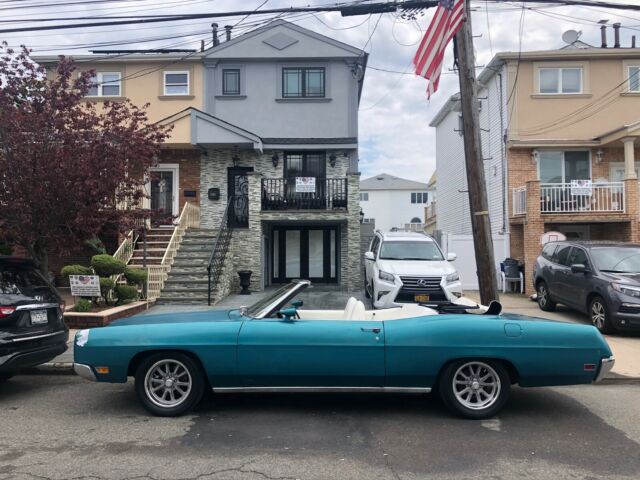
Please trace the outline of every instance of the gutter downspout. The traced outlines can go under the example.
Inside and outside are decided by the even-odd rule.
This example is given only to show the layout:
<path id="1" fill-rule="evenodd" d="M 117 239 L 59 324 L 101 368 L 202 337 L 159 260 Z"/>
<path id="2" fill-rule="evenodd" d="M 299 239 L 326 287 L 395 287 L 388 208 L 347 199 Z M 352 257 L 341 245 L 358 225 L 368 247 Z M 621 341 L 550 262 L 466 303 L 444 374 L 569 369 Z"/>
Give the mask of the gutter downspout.
<path id="1" fill-rule="evenodd" d="M 507 208 L 508 182 L 507 178 L 508 174 L 508 167 L 506 159 L 506 151 L 507 133 L 504 127 L 504 108 L 503 76 L 501 72 L 496 73 L 498 74 L 500 85 L 500 123 L 501 127 L 500 132 L 502 133 L 501 150 L 502 173 L 503 191 L 502 207 L 503 211 L 503 218 L 502 233 L 504 235 L 509 233 L 508 222 L 507 220 L 508 216 Z"/>

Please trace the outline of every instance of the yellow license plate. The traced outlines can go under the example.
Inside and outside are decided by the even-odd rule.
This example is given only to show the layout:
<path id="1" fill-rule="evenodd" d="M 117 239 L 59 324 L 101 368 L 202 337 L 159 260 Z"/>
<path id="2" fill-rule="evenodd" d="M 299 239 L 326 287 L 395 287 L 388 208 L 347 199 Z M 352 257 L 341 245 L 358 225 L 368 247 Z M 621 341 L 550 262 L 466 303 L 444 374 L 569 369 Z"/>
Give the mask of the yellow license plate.
<path id="1" fill-rule="evenodd" d="M 427 302 L 430 300 L 430 296 L 428 295 L 423 294 L 421 295 L 414 295 L 414 301 L 417 302 L 422 303 Z"/>

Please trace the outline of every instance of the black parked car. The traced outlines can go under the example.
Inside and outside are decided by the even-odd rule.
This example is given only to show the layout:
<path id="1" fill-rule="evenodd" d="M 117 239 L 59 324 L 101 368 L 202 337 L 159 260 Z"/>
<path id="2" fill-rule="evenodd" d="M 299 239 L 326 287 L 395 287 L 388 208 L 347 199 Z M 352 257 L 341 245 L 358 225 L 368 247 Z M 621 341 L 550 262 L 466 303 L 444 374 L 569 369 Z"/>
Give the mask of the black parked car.
<path id="1" fill-rule="evenodd" d="M 546 244 L 536 262 L 533 275 L 534 284 L 536 288 L 538 305 L 543 311 L 552 311 L 558 302 L 588 314 L 593 324 L 603 333 L 611 333 L 617 330 L 633 330 L 640 331 L 640 245 L 609 242 L 582 242 L 565 241 Z"/>
<path id="2" fill-rule="evenodd" d="M 64 303 L 57 291 L 39 272 L 31 261 L 18 258 L 0 256 L 0 382 L 6 380 L 21 370 L 35 366 L 49 361 L 67 349 L 68 330 L 63 321 Z"/>

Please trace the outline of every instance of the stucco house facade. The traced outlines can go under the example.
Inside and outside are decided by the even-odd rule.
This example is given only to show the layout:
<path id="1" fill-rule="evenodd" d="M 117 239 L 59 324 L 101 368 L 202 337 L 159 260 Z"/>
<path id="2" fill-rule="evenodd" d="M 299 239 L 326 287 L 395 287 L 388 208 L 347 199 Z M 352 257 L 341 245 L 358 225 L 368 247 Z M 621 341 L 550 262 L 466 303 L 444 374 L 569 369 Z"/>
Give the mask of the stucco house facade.
<path id="1" fill-rule="evenodd" d="M 498 259 L 510 256 L 524 263 L 526 293 L 533 292 L 531 275 L 544 232 L 557 231 L 569 238 L 591 240 L 640 241 L 638 194 L 638 138 L 640 134 L 640 48 L 596 48 L 580 42 L 557 50 L 498 53 L 479 75 L 483 150 L 492 232 L 508 237 L 509 251 L 496 253 Z M 441 229 L 446 218 L 469 223 L 468 200 L 456 191 L 466 189 L 462 140 L 457 130 L 459 123 L 459 102 L 454 95 L 434 118 L 430 126 L 436 127 L 438 174 L 438 224 Z"/>
<path id="2" fill-rule="evenodd" d="M 358 150 L 358 110 L 367 56 L 365 52 L 289 22 L 277 20 L 250 32 L 224 41 L 216 41 L 211 49 L 182 55 L 154 53 L 96 58 L 90 55 L 82 57 L 82 68 L 97 70 L 99 88 L 93 101 L 128 99 L 139 105 L 150 102 L 149 113 L 152 121 L 174 126 L 150 177 L 148 206 L 156 213 L 157 224 L 171 228 L 187 203 L 197 207 L 199 228 L 209 234 L 209 253 L 223 224 L 233 230 L 215 298 L 223 297 L 237 282 L 237 270 L 252 270 L 252 289 L 259 290 L 268 285 L 287 282 L 297 277 L 354 290 L 360 287 L 360 236 Z M 201 254 L 191 258 L 189 282 L 160 297 L 167 301 L 185 299 L 204 301 L 209 254 L 203 244 Z M 151 75 L 139 76 L 135 72 L 155 70 Z M 39 63 L 55 62 L 54 58 L 39 58 Z"/>

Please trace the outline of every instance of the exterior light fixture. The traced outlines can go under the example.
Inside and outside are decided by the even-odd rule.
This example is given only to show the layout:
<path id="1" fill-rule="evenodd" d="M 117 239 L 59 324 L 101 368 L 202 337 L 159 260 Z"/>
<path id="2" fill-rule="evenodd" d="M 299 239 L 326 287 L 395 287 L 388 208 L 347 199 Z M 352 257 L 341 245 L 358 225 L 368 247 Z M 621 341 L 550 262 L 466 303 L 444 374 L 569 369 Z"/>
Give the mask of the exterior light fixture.
<path id="1" fill-rule="evenodd" d="M 271 158 L 273 166 L 276 167 L 278 166 L 279 158 L 277 152 L 275 152 L 272 156 Z"/>
<path id="2" fill-rule="evenodd" d="M 599 164 L 602 162 L 604 155 L 604 153 L 602 149 L 598 149 L 595 153 L 596 161 L 597 164 Z"/>
<path id="3" fill-rule="evenodd" d="M 533 163 L 535 164 L 538 162 L 539 158 L 539 151 L 536 149 L 534 149 L 531 154 L 531 158 Z"/>
<path id="4" fill-rule="evenodd" d="M 232 158 L 234 168 L 238 166 L 240 161 L 240 157 L 236 154 L 234 154 Z"/>
<path id="5" fill-rule="evenodd" d="M 331 166 L 331 167 L 335 167 L 336 163 L 337 157 L 335 153 L 331 153 L 329 156 L 329 162 Z"/>

